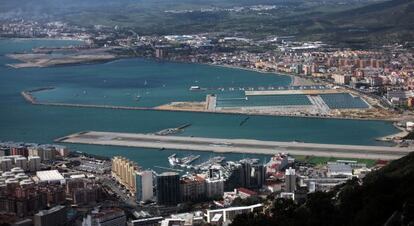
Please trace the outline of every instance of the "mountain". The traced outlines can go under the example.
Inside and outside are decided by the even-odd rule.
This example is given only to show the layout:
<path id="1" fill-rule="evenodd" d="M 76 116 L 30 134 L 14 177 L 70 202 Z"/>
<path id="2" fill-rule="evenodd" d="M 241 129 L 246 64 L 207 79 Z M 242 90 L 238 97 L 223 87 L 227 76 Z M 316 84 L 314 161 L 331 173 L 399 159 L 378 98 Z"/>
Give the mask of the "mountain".
<path id="1" fill-rule="evenodd" d="M 266 214 L 260 213 L 246 214 L 236 217 L 232 224 L 233 226 L 256 225 L 298 225 L 311 226 L 336 225 L 345 226 L 350 225 L 366 226 L 384 225 L 388 226 L 401 225 L 414 225 L 414 152 L 407 156 L 392 162 L 386 166 L 379 170 L 369 173 L 362 181 L 355 179 L 349 181 L 343 185 L 338 186 L 331 191 L 326 193 L 320 192 L 309 194 L 306 202 L 301 205 L 297 204 L 289 200 L 275 199 Z"/>
<path id="2" fill-rule="evenodd" d="M 414 0 L 392 0 L 388 1 L 372 4 L 358 8 L 333 13 L 311 16 L 302 20 L 302 33 L 303 37 L 312 37 L 315 39 L 322 39 L 334 42 L 361 43 L 389 43 L 409 41 L 414 41 Z"/>
<path id="3" fill-rule="evenodd" d="M 250 0 L 110 0 L 18 0 L 0 0 L 0 19 L 20 18 L 33 19 L 43 21 L 59 20 L 82 26 L 90 26 L 98 24 L 112 27 L 116 26 L 133 30 L 142 35 L 161 34 L 189 34 L 209 32 L 222 32 L 237 33 L 256 38 L 261 38 L 271 35 L 294 35 L 303 40 L 321 40 L 332 44 L 365 48 L 371 45 L 410 41 L 414 40 L 414 0 L 393 0 L 389 1 L 365 0 Z M 249 6 L 259 4 L 277 6 L 273 9 L 262 11 L 248 10 Z M 240 12 L 228 10 L 241 5 L 247 8 Z M 175 10 L 176 14 L 169 12 Z"/>

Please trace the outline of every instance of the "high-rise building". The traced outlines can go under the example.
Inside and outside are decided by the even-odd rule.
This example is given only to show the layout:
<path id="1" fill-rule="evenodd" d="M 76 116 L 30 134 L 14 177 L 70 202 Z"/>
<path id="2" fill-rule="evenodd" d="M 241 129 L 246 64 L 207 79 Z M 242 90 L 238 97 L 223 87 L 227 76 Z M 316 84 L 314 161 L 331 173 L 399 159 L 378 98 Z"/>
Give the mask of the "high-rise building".
<path id="1" fill-rule="evenodd" d="M 52 208 L 48 210 L 43 210 L 34 215 L 34 226 L 62 226 L 66 225 L 66 211 L 67 213 L 65 206 L 60 206 L 60 205 Z"/>
<path id="2" fill-rule="evenodd" d="M 25 171 L 27 171 L 28 168 L 27 159 L 26 157 L 19 157 L 15 159 L 15 167 L 19 167 Z"/>
<path id="3" fill-rule="evenodd" d="M 59 156 L 65 157 L 68 156 L 69 152 L 69 149 L 67 147 L 59 145 L 55 145 L 54 148 L 56 152 Z"/>
<path id="4" fill-rule="evenodd" d="M 207 197 L 206 196 L 206 188 L 205 179 L 202 177 L 195 175 L 187 175 L 180 179 L 180 187 L 181 201 L 185 202 L 189 201 L 193 201 L 202 200 Z"/>
<path id="5" fill-rule="evenodd" d="M 291 192 L 291 193 L 295 192 L 296 188 L 296 176 L 295 169 L 292 169 L 290 166 L 289 169 L 286 169 L 285 174 L 285 191 L 287 192 Z"/>
<path id="6" fill-rule="evenodd" d="M 224 180 L 222 179 L 217 179 L 210 178 L 206 179 L 206 194 L 208 198 L 221 197 L 223 196 L 224 190 Z"/>
<path id="7" fill-rule="evenodd" d="M 180 190 L 180 186 L 179 184 L 180 178 L 178 174 L 179 173 L 170 172 L 166 172 L 161 174 L 157 175 L 157 188 L 156 192 L 157 196 L 157 201 L 159 204 L 174 205 L 178 203 L 179 203 L 180 193 L 179 188 Z"/>
<path id="8" fill-rule="evenodd" d="M 135 171 L 135 178 L 136 186 L 135 184 L 136 190 L 136 200 L 139 201 L 145 202 L 151 200 L 153 197 L 153 176 L 152 172 L 148 170 L 149 171 Z"/>
<path id="9" fill-rule="evenodd" d="M 139 166 L 135 163 L 123 157 L 116 156 L 112 160 L 112 175 L 116 180 L 127 188 L 131 195 L 136 197 L 137 201 L 142 201 L 144 202 L 153 199 L 153 179 L 151 171 L 145 171 L 141 170 Z"/>
<path id="10" fill-rule="evenodd" d="M 139 171 L 139 168 L 137 164 L 123 157 L 117 156 L 112 158 L 112 175 L 116 180 L 127 188 L 132 195 L 136 195 L 136 171 Z"/>
<path id="11" fill-rule="evenodd" d="M 241 176 L 240 175 L 241 182 L 241 186 L 246 188 L 253 189 L 259 189 L 263 187 L 265 180 L 265 169 L 264 165 L 258 164 L 254 164 L 248 161 L 242 161 L 241 164 L 241 172 L 240 170 Z"/>
<path id="12" fill-rule="evenodd" d="M 4 172 L 9 171 L 11 170 L 12 166 L 12 160 L 7 158 L 3 158 L 1 159 L 0 160 L 0 170 Z"/>
<path id="13" fill-rule="evenodd" d="M 90 185 L 84 188 L 78 188 L 74 190 L 71 194 L 72 194 L 72 203 L 78 205 L 88 204 L 95 203 L 100 199 L 101 189 L 99 186 L 95 185 Z"/>
<path id="14" fill-rule="evenodd" d="M 41 161 L 47 161 L 55 159 L 56 155 L 56 149 L 52 146 L 37 146 L 35 147 L 29 147 L 28 150 L 28 155 L 31 156 L 38 156 L 40 157 Z"/>
<path id="15" fill-rule="evenodd" d="M 31 172 L 35 172 L 40 170 L 41 168 L 41 158 L 38 156 L 29 156 L 28 159 L 28 170 Z"/>
<path id="16" fill-rule="evenodd" d="M 11 147 L 10 150 L 10 154 L 13 155 L 18 155 L 27 157 L 28 155 L 28 149 L 26 147 L 22 146 L 17 146 L 15 147 Z"/>

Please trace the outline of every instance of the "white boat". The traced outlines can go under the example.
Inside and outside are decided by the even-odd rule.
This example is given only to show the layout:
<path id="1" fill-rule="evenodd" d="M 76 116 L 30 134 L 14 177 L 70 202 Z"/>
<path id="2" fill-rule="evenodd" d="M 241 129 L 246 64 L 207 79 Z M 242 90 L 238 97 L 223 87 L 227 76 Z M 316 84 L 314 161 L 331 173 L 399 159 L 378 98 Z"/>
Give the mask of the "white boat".
<path id="1" fill-rule="evenodd" d="M 191 91 L 196 91 L 201 89 L 200 86 L 192 86 L 188 89 Z"/>
<path id="2" fill-rule="evenodd" d="M 173 166 L 177 165 L 177 161 L 176 154 L 174 154 L 170 156 L 169 155 L 168 160 L 170 165 Z"/>

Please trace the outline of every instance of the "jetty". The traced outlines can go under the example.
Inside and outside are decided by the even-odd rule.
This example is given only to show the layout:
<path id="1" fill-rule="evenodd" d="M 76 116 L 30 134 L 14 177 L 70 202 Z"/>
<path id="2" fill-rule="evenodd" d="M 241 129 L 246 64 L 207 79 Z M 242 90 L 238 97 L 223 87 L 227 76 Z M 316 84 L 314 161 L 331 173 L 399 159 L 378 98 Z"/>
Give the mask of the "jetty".
<path id="1" fill-rule="evenodd" d="M 414 150 L 411 148 L 399 147 L 377 146 L 348 145 L 330 144 L 305 143 L 297 142 L 287 142 L 267 141 L 248 139 L 230 139 L 176 136 L 162 136 L 151 134 L 144 134 L 105 132 L 89 131 L 69 135 L 55 140 L 56 142 L 86 144 L 150 148 L 157 150 L 162 148 L 167 149 L 216 152 L 219 153 L 231 153 L 260 154 L 273 155 L 282 152 L 294 155 L 316 156 L 327 157 L 370 159 L 376 159 L 391 160 L 401 158 Z"/>
<path id="2" fill-rule="evenodd" d="M 155 133 L 157 135 L 163 135 L 163 136 L 175 134 L 179 133 L 185 129 L 186 128 L 192 125 L 189 123 L 185 123 L 187 124 L 184 124 L 174 128 L 170 128 L 164 129 Z"/>

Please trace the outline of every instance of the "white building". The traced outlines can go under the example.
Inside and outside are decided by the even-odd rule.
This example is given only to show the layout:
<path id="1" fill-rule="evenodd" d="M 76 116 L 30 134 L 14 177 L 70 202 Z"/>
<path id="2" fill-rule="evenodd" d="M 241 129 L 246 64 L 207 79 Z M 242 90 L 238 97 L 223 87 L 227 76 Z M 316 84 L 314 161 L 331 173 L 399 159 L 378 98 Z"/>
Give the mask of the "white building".
<path id="1" fill-rule="evenodd" d="M 263 207 L 263 204 L 254 204 L 256 205 L 237 207 L 232 207 L 228 208 L 211 210 L 207 210 L 205 216 L 206 214 L 207 222 L 209 223 L 213 223 L 214 225 L 218 225 L 229 224 L 236 216 L 237 215 L 244 213 L 248 213 L 252 212 L 257 209 Z"/>
<path id="2" fill-rule="evenodd" d="M 413 131 L 414 127 L 414 122 L 409 121 L 407 122 L 406 123 L 406 129 L 409 131 Z"/>
<path id="3" fill-rule="evenodd" d="M 136 178 L 135 176 L 136 188 L 136 195 L 137 201 L 141 201 L 144 202 L 148 201 L 152 199 L 154 195 L 153 192 L 153 176 L 151 171 L 137 171 L 135 172 Z"/>
<path id="4" fill-rule="evenodd" d="M 38 171 L 37 170 L 36 175 L 40 182 L 64 182 L 65 180 L 63 176 L 56 170 L 47 170 L 45 171 Z"/>
<path id="5" fill-rule="evenodd" d="M 295 192 L 296 188 L 296 176 L 295 169 L 292 169 L 290 166 L 289 169 L 286 169 L 285 174 L 285 191 L 288 192 Z"/>
<path id="6" fill-rule="evenodd" d="M 350 80 L 351 80 L 351 76 L 349 75 L 337 74 L 333 74 L 332 77 L 334 80 L 336 84 L 345 85 L 349 84 Z"/>

